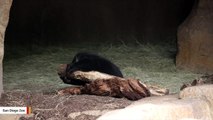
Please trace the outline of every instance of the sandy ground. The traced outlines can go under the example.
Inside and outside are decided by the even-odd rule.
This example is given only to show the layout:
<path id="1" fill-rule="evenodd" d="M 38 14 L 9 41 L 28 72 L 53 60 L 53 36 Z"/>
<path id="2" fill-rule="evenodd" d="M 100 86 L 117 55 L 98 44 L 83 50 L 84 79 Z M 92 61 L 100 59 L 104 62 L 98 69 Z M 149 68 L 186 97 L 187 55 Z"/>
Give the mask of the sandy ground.
<path id="1" fill-rule="evenodd" d="M 19 119 L 24 120 L 94 120 L 101 115 L 106 112 L 115 109 L 123 108 L 127 106 L 133 102 L 124 98 L 115 98 L 102 96 L 86 95 L 65 95 L 63 96 L 52 93 L 45 94 L 43 93 L 31 93 L 20 91 L 6 91 L 2 96 L 0 100 L 0 106 L 12 106 L 10 107 L 18 106 L 23 107 L 28 106 L 32 107 L 32 114 L 27 116 L 23 116 Z"/>

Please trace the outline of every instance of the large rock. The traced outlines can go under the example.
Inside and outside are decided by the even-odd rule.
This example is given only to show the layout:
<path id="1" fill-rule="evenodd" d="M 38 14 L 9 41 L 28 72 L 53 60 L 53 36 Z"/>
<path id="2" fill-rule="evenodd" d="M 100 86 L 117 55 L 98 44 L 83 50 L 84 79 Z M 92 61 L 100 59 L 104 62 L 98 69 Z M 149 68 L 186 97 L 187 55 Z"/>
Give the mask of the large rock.
<path id="1" fill-rule="evenodd" d="M 205 98 L 207 100 L 210 107 L 210 113 L 213 119 L 213 85 L 211 84 L 208 85 L 202 85 L 198 86 L 188 87 L 184 89 L 180 92 L 179 97 L 181 99 L 197 98 Z"/>
<path id="2" fill-rule="evenodd" d="M 25 120 L 29 118 L 33 116 L 33 114 L 28 114 L 24 115 L 20 114 L 1 114 L 0 116 L 0 120 Z M 24 119 L 25 117 L 26 119 Z"/>
<path id="3" fill-rule="evenodd" d="M 176 63 L 178 68 L 190 70 L 195 72 L 204 73 L 213 73 L 213 21 L 213 1 L 211 0 L 199 0 L 199 2 L 196 2 L 193 9 L 191 13 L 181 26 L 179 27 L 178 32 L 178 52 L 176 60 Z"/>
<path id="4" fill-rule="evenodd" d="M 207 85 L 209 84 L 205 85 L 196 86 L 188 87 L 182 90 L 179 95 L 179 98 L 184 99 L 184 98 L 188 98 L 203 97 L 207 97 L 205 98 L 209 99 L 210 102 L 213 106 L 213 85 L 211 84 Z"/>
<path id="5" fill-rule="evenodd" d="M 0 98 L 1 96 L 2 91 L 3 93 L 3 88 L 2 77 L 3 79 L 2 72 L 2 63 L 4 52 L 4 36 L 5 32 L 9 19 L 9 12 L 12 2 L 12 0 L 0 0 Z"/>
<path id="6" fill-rule="evenodd" d="M 21 115 L 0 115 L 0 120 L 19 120 L 20 116 Z"/>
<path id="7" fill-rule="evenodd" d="M 143 99 L 142 99 L 123 109 L 111 111 L 98 118 L 98 120 L 110 120 L 114 119 L 119 120 L 190 120 L 212 120 L 213 118 L 213 113 L 212 115 L 213 109 L 213 94 L 212 96 L 213 90 L 213 85 L 203 85 L 201 86 L 195 86 L 186 88 L 182 91 L 180 92 L 179 97 L 179 99 L 177 95 L 171 95 L 159 97 L 151 97 Z"/>

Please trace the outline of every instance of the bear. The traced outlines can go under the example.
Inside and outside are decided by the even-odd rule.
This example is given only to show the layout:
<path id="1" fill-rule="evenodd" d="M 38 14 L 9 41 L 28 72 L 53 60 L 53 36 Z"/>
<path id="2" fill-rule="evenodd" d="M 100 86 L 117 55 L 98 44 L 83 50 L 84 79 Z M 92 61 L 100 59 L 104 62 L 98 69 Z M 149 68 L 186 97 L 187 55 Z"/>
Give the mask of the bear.
<path id="1" fill-rule="evenodd" d="M 87 83 L 79 80 L 75 80 L 68 77 L 67 75 L 69 72 L 69 74 L 74 72 L 77 71 L 81 71 L 85 72 L 92 71 L 97 71 L 103 73 L 104 73 L 115 76 L 123 78 L 123 75 L 120 69 L 113 63 L 109 60 L 103 57 L 96 54 L 85 52 L 78 52 L 74 57 L 71 63 L 69 64 L 63 64 L 61 70 L 59 70 L 58 74 L 60 78 L 61 78 L 63 82 L 67 84 L 78 85 L 84 85 Z"/>

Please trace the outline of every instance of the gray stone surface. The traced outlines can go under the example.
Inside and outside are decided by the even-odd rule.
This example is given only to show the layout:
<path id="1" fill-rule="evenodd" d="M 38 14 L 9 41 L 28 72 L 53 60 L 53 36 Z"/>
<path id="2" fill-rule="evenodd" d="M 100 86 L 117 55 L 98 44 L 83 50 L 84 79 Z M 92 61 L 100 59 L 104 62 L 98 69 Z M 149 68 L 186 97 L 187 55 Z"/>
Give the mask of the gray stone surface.
<path id="1" fill-rule="evenodd" d="M 0 120 L 23 120 L 21 118 L 23 117 L 28 118 L 32 116 L 33 116 L 33 114 L 23 115 L 18 115 L 14 114 L 10 115 L 2 115 L 1 113 L 0 118 Z"/>
<path id="2" fill-rule="evenodd" d="M 198 86 L 188 87 L 182 90 L 179 95 L 179 98 L 183 99 L 198 98 L 206 99 L 208 104 L 210 107 L 210 113 L 213 119 L 213 85 L 211 84 L 208 85 L 202 85 Z"/>
<path id="3" fill-rule="evenodd" d="M 9 19 L 9 13 L 12 2 L 12 0 L 0 0 L 0 98 L 3 91 L 3 84 L 2 80 L 3 82 L 2 78 L 3 80 L 2 66 L 2 62 L 4 54 L 4 36 L 5 32 Z"/>
<path id="4" fill-rule="evenodd" d="M 20 116 L 21 115 L 0 115 L 0 120 L 19 120 Z"/>
<path id="5" fill-rule="evenodd" d="M 213 99 L 213 85 L 203 85 L 201 86 L 197 86 L 186 88 L 182 91 L 180 92 L 179 96 L 177 95 L 170 95 L 159 97 L 153 97 L 142 99 L 138 101 L 135 102 L 129 106 L 123 109 L 116 110 L 108 112 L 97 119 L 100 120 L 110 120 L 114 119 L 119 120 L 212 120 L 213 118 L 212 114 L 213 108 L 212 103 Z"/>

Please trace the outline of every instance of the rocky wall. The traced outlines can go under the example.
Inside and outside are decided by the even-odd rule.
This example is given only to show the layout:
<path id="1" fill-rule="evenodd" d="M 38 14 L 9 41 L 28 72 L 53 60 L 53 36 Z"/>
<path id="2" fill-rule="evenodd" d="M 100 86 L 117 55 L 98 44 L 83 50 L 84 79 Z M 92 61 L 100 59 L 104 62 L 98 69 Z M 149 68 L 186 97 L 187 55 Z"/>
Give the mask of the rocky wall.
<path id="1" fill-rule="evenodd" d="M 179 28 L 177 38 L 178 36 L 178 53 L 176 59 L 176 64 L 178 68 L 182 69 L 186 69 L 194 72 L 203 73 L 213 73 L 213 21 L 213 1 L 211 0 L 200 0 L 198 1 L 197 1 L 190 15 L 189 16 Z"/>
<path id="2" fill-rule="evenodd" d="M 2 92 L 3 92 L 3 73 L 2 64 L 4 53 L 4 40 L 5 32 L 9 19 L 9 13 L 12 2 L 12 0 L 0 0 L 0 97 Z"/>

